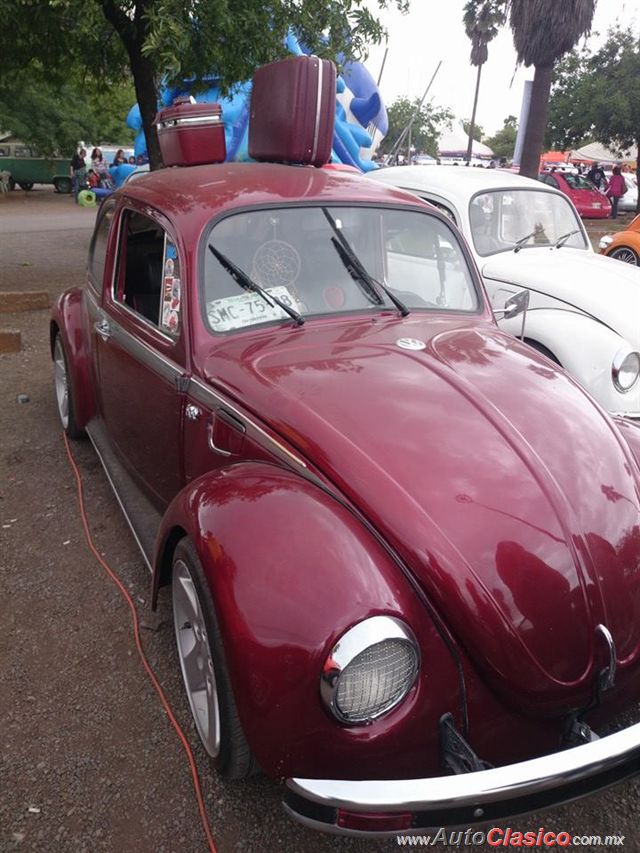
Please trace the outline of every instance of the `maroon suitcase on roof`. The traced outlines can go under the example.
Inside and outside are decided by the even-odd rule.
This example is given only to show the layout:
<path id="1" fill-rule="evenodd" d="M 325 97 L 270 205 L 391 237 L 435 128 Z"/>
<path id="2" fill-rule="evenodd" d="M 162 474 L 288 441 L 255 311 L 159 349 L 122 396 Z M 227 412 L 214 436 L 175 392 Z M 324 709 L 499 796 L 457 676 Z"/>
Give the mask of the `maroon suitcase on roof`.
<path id="1" fill-rule="evenodd" d="M 173 105 L 160 111 L 155 119 L 164 166 L 186 166 L 224 162 L 226 155 L 225 135 L 221 106 L 216 103 L 196 103 L 188 97 L 176 98 Z"/>
<path id="2" fill-rule="evenodd" d="M 249 132 L 249 155 L 256 160 L 321 166 L 330 160 L 333 138 L 336 98 L 336 70 L 333 62 L 313 56 L 295 56 L 263 66 L 254 73 Z"/>

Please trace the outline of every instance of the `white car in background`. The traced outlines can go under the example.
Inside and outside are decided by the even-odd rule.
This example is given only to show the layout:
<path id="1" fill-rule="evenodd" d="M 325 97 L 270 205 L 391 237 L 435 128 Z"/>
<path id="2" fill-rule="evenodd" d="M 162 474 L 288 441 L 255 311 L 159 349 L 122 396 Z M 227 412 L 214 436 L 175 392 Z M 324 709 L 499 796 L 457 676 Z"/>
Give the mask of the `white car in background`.
<path id="1" fill-rule="evenodd" d="M 570 200 L 562 193 L 542 183 L 501 170 L 441 166 L 429 169 L 409 166 L 388 168 L 367 174 L 368 178 L 411 191 L 445 212 L 465 234 L 480 271 L 501 328 L 520 336 L 523 318 L 502 319 L 505 301 L 524 288 L 530 291 L 530 305 L 526 314 L 524 340 L 567 370 L 611 413 L 640 419 L 640 269 L 594 253 L 582 222 Z"/>
<path id="2" fill-rule="evenodd" d="M 624 173 L 623 176 L 627 187 L 627 191 L 620 199 L 618 205 L 618 210 L 622 212 L 635 212 L 637 207 L 638 195 L 638 186 L 636 176 L 630 173 Z"/>

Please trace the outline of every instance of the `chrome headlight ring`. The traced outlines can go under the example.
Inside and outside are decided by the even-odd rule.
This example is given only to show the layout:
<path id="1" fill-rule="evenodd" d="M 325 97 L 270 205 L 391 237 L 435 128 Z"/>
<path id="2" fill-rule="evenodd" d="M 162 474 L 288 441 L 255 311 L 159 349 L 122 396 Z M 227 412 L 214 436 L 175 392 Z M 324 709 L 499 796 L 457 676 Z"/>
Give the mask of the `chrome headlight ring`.
<path id="1" fill-rule="evenodd" d="M 345 632 L 332 649 L 324 663 L 320 681 L 320 690 L 323 701 L 336 719 L 346 725 L 366 724 L 381 716 L 395 707 L 404 699 L 415 682 L 419 670 L 420 658 L 417 644 L 408 627 L 398 619 L 390 616 L 378 616 L 365 619 Z"/>
<path id="2" fill-rule="evenodd" d="M 617 352 L 613 360 L 611 370 L 612 380 L 617 390 L 622 393 L 627 393 L 636 383 L 640 374 L 640 353 L 625 346 Z"/>
<path id="3" fill-rule="evenodd" d="M 610 246 L 613 241 L 613 235 L 604 235 L 599 242 L 599 249 L 603 250 Z"/>

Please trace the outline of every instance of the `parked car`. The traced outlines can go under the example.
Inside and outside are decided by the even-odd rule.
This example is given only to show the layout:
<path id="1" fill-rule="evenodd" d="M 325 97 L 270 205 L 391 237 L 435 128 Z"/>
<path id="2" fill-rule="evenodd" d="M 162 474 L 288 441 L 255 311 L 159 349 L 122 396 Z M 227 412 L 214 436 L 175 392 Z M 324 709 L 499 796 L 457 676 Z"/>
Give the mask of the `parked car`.
<path id="1" fill-rule="evenodd" d="M 443 824 L 471 824 L 570 799 L 638 772 L 640 724 L 596 740 L 593 731 L 640 698 L 640 524 L 640 429 L 606 414 L 566 373 L 496 325 L 469 248 L 449 218 L 411 195 L 341 172 L 300 166 L 225 163 L 155 171 L 129 182 L 102 204 L 91 243 L 86 286 L 65 291 L 53 310 L 50 332 L 58 413 L 69 437 L 89 433 L 152 573 L 152 601 L 170 583 L 179 660 L 194 721 L 204 748 L 221 772 L 239 779 L 257 768 L 285 782 L 287 811 L 308 825 L 345 833 L 383 833 Z M 525 307 L 520 295 L 505 306 L 514 316 Z"/>
<path id="2" fill-rule="evenodd" d="M 70 159 L 41 157 L 36 150 L 21 142 L 2 141 L 0 145 L 0 171 L 9 173 L 8 185 L 10 190 L 14 190 L 16 185 L 25 191 L 31 191 L 35 184 L 53 184 L 57 192 L 70 193 L 72 186 L 69 174 L 70 164 Z"/>
<path id="3" fill-rule="evenodd" d="M 608 218 L 611 213 L 611 205 L 606 195 L 595 187 L 590 181 L 577 173 L 557 172 L 544 172 L 539 175 L 539 180 L 547 185 L 559 190 L 569 197 L 575 206 L 580 216 L 584 218 Z"/>
<path id="4" fill-rule="evenodd" d="M 640 265 L 640 216 L 636 216 L 629 224 L 625 230 L 603 236 L 599 242 L 599 248 L 602 254 L 614 259 L 636 266 Z"/>
<path id="5" fill-rule="evenodd" d="M 610 412 L 640 419 L 640 383 L 637 375 L 640 364 L 640 273 L 594 253 L 582 223 L 568 197 L 547 185 L 505 171 L 454 168 L 422 169 L 407 167 L 370 173 L 367 178 L 408 189 L 446 212 L 467 237 L 495 310 L 503 309 L 505 300 L 523 288 L 530 290 L 531 300 L 524 328 L 524 340 L 567 370 Z M 521 336 L 522 320 L 499 319 L 501 328 Z M 619 366 L 624 365 L 624 381 L 620 381 Z"/>

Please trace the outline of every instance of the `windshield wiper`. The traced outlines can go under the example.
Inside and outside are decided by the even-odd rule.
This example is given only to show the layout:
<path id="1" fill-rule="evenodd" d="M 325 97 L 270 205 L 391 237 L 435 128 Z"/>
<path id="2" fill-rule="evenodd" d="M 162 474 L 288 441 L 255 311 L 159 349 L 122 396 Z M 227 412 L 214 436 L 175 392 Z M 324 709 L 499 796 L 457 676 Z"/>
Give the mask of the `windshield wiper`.
<path id="1" fill-rule="evenodd" d="M 378 288 L 382 290 L 399 311 L 403 318 L 411 314 L 408 308 L 388 287 L 371 276 L 362 264 L 334 219 L 326 209 L 321 208 L 335 235 L 331 240 L 343 264 L 351 276 L 359 285 L 369 300 L 379 305 L 385 305 L 379 293 Z"/>
<path id="2" fill-rule="evenodd" d="M 538 229 L 535 230 L 523 237 L 516 241 L 513 248 L 514 252 L 515 253 L 519 252 L 524 245 L 530 238 L 535 237 L 538 232 Z"/>
<path id="3" fill-rule="evenodd" d="M 580 229 L 575 229 L 561 236 L 556 242 L 554 247 L 557 249 L 565 245 L 566 241 L 571 237 L 577 234 L 581 233 Z"/>
<path id="4" fill-rule="evenodd" d="M 274 304 L 279 307 L 295 321 L 297 325 L 302 325 L 305 321 L 304 317 L 277 297 L 267 291 L 255 282 L 241 269 L 227 257 L 216 249 L 212 244 L 208 244 L 208 248 L 224 268 L 242 289 L 257 293 L 272 308 Z"/>

